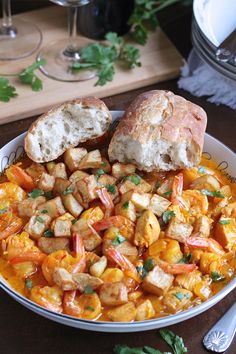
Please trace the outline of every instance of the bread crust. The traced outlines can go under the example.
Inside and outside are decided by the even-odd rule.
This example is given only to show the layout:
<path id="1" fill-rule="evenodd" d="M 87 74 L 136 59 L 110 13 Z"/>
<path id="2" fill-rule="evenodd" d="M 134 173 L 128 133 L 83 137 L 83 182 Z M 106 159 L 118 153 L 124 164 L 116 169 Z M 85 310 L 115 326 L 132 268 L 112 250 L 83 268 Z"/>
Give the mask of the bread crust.
<path id="1" fill-rule="evenodd" d="M 132 162 L 122 160 L 122 158 L 116 156 L 116 148 L 120 137 L 129 137 L 130 141 L 138 141 L 141 145 L 146 144 L 149 140 L 156 141 L 161 138 L 169 143 L 177 144 L 183 142 L 193 145 L 196 152 L 196 164 L 200 162 L 201 155 L 204 141 L 204 136 L 207 120 L 207 116 L 204 110 L 197 105 L 169 91 L 158 90 L 154 90 L 140 94 L 130 105 L 118 125 L 109 145 L 109 156 L 112 161 L 117 160 L 120 162 Z M 137 165 L 140 168 L 147 171 L 146 166 Z M 159 171 L 159 165 L 155 168 Z"/>
<path id="2" fill-rule="evenodd" d="M 92 141 L 97 139 L 103 136 L 107 131 L 112 119 L 111 113 L 103 101 L 96 97 L 90 96 L 86 97 L 79 97 L 75 99 L 65 102 L 52 108 L 47 112 L 38 117 L 31 125 L 28 130 L 27 134 L 24 140 L 24 148 L 27 154 L 30 159 L 36 162 L 47 162 L 47 160 L 42 161 L 36 160 L 34 155 L 29 137 L 29 135 L 34 133 L 35 129 L 36 131 L 39 123 L 50 118 L 50 116 L 57 112 L 67 109 L 67 106 L 76 104 L 81 105 L 84 109 L 88 108 L 97 109 L 103 111 L 107 113 L 109 119 L 109 123 L 107 125 L 107 130 L 96 136 L 90 139 Z M 86 141 L 86 139 L 81 139 L 78 144 L 69 146 L 67 148 L 75 146 Z"/>

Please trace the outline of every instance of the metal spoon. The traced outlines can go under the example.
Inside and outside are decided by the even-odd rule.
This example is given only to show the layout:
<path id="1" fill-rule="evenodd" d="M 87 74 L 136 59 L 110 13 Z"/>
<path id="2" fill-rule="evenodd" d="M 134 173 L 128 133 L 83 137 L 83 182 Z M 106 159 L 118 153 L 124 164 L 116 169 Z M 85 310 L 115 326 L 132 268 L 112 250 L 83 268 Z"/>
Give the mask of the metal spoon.
<path id="1" fill-rule="evenodd" d="M 205 336 L 203 339 L 203 343 L 206 348 L 207 349 L 213 352 L 217 352 L 217 353 L 226 351 L 229 347 L 232 342 L 233 339 L 236 331 L 236 302 L 226 313 L 212 328 Z"/>

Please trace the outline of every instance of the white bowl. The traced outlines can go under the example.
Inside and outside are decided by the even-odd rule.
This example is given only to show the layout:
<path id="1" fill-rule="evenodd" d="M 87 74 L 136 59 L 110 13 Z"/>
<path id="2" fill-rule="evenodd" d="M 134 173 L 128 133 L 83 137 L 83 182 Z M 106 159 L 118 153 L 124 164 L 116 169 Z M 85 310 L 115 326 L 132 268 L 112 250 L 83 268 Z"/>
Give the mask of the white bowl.
<path id="1" fill-rule="evenodd" d="M 52 320 L 72 327 L 95 331 L 108 332 L 132 332 L 148 330 L 169 326 L 196 316 L 210 308 L 226 296 L 231 291 L 236 287 L 236 277 L 224 288 L 210 299 L 199 305 L 188 310 L 176 314 L 161 318 L 144 321 L 128 323 L 106 322 L 85 320 L 73 317 L 63 314 L 59 314 L 48 310 L 40 306 L 21 295 L 11 288 L 9 284 L 0 275 L 0 287 L 17 301 L 34 312 L 42 316 Z M 205 136 L 204 150 L 208 157 L 214 159 L 218 164 L 218 168 L 225 172 L 232 182 L 236 184 L 236 156 L 231 150 L 214 138 L 207 134 Z M 23 141 L 25 134 L 25 132 L 3 147 L 0 151 L 0 172 L 4 170 L 7 166 L 15 161 L 23 152 Z M 113 111 L 112 114 L 114 123 L 124 112 L 118 111 Z"/>

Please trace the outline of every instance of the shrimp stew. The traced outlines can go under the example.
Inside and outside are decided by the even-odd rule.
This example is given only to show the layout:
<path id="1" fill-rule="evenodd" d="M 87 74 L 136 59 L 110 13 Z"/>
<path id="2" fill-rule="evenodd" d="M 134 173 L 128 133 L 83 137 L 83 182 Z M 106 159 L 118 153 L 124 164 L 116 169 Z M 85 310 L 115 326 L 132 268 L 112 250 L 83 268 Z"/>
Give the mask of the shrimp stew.
<path id="1" fill-rule="evenodd" d="M 236 243 L 236 188 L 216 168 L 213 162 L 203 159 L 200 167 L 168 173 L 162 172 L 144 173 L 136 170 L 135 165 L 118 163 L 110 164 L 105 153 L 95 150 L 88 151 L 84 148 L 72 148 L 67 150 L 61 160 L 42 164 L 35 163 L 26 158 L 9 167 L 1 177 L 0 188 L 0 272 L 14 289 L 39 305 L 50 310 L 89 320 L 114 321 L 122 322 L 139 321 L 166 316 L 185 310 L 205 301 L 224 287 L 234 277 L 236 265 L 235 257 Z"/>

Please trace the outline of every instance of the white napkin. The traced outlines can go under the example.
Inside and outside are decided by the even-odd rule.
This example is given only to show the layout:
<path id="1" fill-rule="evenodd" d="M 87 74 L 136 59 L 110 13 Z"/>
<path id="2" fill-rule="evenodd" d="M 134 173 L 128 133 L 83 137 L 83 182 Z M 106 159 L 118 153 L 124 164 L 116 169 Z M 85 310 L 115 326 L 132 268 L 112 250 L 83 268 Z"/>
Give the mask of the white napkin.
<path id="1" fill-rule="evenodd" d="M 193 49 L 190 54 L 187 61 L 181 69 L 181 76 L 178 82 L 178 87 L 185 90 L 189 92 L 193 95 L 199 97 L 204 96 L 208 96 L 208 101 L 217 104 L 215 105 L 224 104 L 232 108 L 232 109 L 236 109 L 236 82 L 222 75 L 201 60 L 198 56 L 195 50 Z"/>

